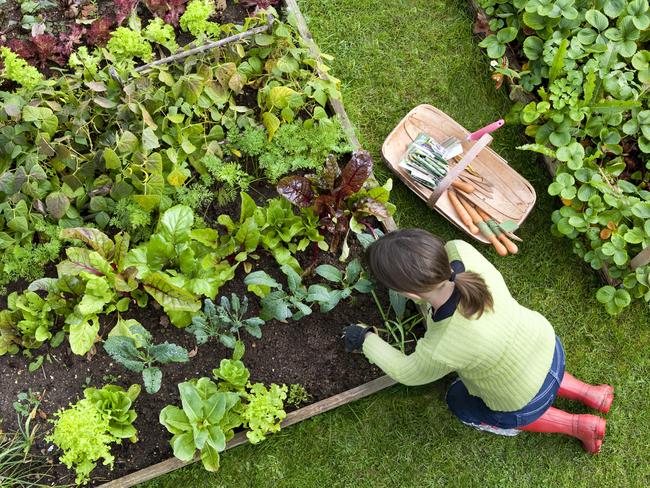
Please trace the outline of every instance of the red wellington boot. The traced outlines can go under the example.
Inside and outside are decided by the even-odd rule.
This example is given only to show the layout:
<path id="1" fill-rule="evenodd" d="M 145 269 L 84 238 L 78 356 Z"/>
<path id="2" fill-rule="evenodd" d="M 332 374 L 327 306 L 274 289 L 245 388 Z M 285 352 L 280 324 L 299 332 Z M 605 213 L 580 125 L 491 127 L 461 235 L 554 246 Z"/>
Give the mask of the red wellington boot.
<path id="1" fill-rule="evenodd" d="M 562 433 L 579 439 L 582 443 L 585 450 L 590 453 L 595 454 L 599 452 L 605 435 L 606 427 L 606 420 L 600 417 L 589 414 L 572 414 L 556 408 L 550 407 L 541 417 L 532 423 L 519 428 L 522 430 L 534 432 L 553 433 Z"/>
<path id="2" fill-rule="evenodd" d="M 614 396 L 613 391 L 613 387 L 605 384 L 596 386 L 585 383 L 579 380 L 567 372 L 565 372 L 558 393 L 559 396 L 570 399 L 579 401 L 590 407 L 606 413 L 610 410 Z"/>

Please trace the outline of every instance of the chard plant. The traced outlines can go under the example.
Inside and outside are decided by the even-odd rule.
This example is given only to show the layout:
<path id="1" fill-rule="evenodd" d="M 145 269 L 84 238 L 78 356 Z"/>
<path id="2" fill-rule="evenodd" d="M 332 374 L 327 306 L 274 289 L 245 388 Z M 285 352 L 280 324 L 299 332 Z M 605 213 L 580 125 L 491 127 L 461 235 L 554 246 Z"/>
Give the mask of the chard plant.
<path id="1" fill-rule="evenodd" d="M 358 150 L 353 153 L 348 163 L 341 169 L 333 156 L 329 156 L 321 173 L 317 176 L 291 176 L 283 178 L 277 185 L 278 193 L 299 207 L 313 209 L 320 219 L 320 224 L 332 237 L 329 249 L 335 253 L 342 245 L 345 258 L 348 252 L 347 237 L 350 229 L 357 233 L 363 230 L 362 222 L 369 217 L 388 218 L 394 211 L 395 207 L 387 201 L 392 184 L 390 180 L 383 186 L 379 186 L 369 189 L 364 189 L 364 185 L 372 173 L 373 162 L 368 151 Z"/>
<path id="2" fill-rule="evenodd" d="M 333 289 L 326 285 L 322 284 L 313 284 L 308 289 L 308 293 L 307 300 L 318 303 L 322 313 L 326 313 L 336 307 L 340 301 L 349 298 L 354 291 L 361 293 L 369 293 L 372 289 L 372 283 L 363 276 L 361 264 L 358 259 L 354 259 L 347 266 L 344 273 L 334 266 L 328 264 L 324 264 L 317 267 L 315 271 L 316 274 L 335 284 L 338 288 Z"/>
<path id="3" fill-rule="evenodd" d="M 193 317 L 192 324 L 187 330 L 195 336 L 198 344 L 204 344 L 212 337 L 217 338 L 224 346 L 233 349 L 240 338 L 240 331 L 244 330 L 252 336 L 258 339 L 262 337 L 261 326 L 266 322 L 257 316 L 244 318 L 248 311 L 248 297 L 244 295 L 241 300 L 236 294 L 232 293 L 230 300 L 225 296 L 221 297 L 218 307 L 209 298 L 204 301 L 203 315 L 197 315 Z"/>
<path id="4" fill-rule="evenodd" d="M 175 344 L 166 342 L 159 344 L 153 344 L 151 334 L 136 321 L 131 319 L 127 321 L 120 320 L 107 339 L 104 344 L 105 351 L 117 362 L 130 371 L 141 373 L 146 392 L 152 395 L 160 390 L 163 375 L 161 369 L 157 366 L 172 363 L 181 363 L 189 361 L 189 355 L 187 350 Z"/>

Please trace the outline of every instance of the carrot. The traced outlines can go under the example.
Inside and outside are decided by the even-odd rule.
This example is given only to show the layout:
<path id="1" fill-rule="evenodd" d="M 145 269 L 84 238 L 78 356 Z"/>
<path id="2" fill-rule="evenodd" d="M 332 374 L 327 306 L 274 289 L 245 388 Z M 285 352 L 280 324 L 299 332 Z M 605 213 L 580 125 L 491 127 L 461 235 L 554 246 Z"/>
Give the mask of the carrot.
<path id="1" fill-rule="evenodd" d="M 448 197 L 451 203 L 462 222 L 468 227 L 469 231 L 473 234 L 478 234 L 479 230 L 473 222 L 470 216 L 460 202 L 454 190 L 449 188 L 447 191 Z"/>
<path id="2" fill-rule="evenodd" d="M 494 232 L 499 240 L 503 243 L 509 253 L 514 254 L 518 253 L 518 247 L 507 237 L 505 233 L 500 230 L 496 221 L 487 214 L 481 209 L 477 207 L 476 209 L 479 215 L 487 222 L 490 227 Z"/>
<path id="3" fill-rule="evenodd" d="M 509 253 L 506 248 L 498 239 L 486 223 L 471 204 L 463 198 L 459 198 L 459 200 L 481 232 L 492 244 L 499 255 L 505 256 Z"/>
<path id="4" fill-rule="evenodd" d="M 462 181 L 456 180 L 455 180 L 450 184 L 456 188 L 466 193 L 472 193 L 475 191 L 475 187 L 471 184 Z"/>

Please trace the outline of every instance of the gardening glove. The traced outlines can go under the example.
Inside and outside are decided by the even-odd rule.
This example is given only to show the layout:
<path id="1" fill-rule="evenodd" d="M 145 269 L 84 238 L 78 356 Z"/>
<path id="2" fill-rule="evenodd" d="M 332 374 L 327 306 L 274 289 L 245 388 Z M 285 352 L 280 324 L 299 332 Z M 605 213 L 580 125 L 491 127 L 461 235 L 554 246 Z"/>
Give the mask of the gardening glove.
<path id="1" fill-rule="evenodd" d="M 373 332 L 373 330 L 364 324 L 350 324 L 344 328 L 343 338 L 345 343 L 345 348 L 346 352 L 360 352 L 367 334 Z"/>

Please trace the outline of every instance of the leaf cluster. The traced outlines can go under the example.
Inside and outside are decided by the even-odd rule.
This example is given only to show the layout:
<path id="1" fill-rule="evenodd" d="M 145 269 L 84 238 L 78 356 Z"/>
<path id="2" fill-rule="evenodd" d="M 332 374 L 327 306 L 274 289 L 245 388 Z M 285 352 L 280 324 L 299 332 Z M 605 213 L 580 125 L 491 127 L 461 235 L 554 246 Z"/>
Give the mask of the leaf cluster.
<path id="1" fill-rule="evenodd" d="M 388 202 L 389 194 L 392 184 L 390 180 L 384 185 L 364 190 L 364 185 L 372 173 L 373 162 L 369 152 L 357 149 L 352 155 L 348 163 L 341 170 L 334 156 L 329 156 L 322 171 L 319 175 L 284 177 L 277 185 L 278 193 L 297 206 L 303 208 L 312 208 L 320 220 L 320 224 L 332 237 L 330 251 L 335 252 L 342 241 L 345 245 L 348 233 L 351 228 L 356 232 L 361 232 L 362 228 L 359 223 L 366 217 L 387 218 L 394 210 L 394 206 Z"/>
<path id="2" fill-rule="evenodd" d="M 112 359 L 131 371 L 142 373 L 143 381 L 147 393 L 152 394 L 157 393 L 161 386 L 163 373 L 157 365 L 188 362 L 189 358 L 188 351 L 182 347 L 175 344 L 166 342 L 159 344 L 153 344 L 151 335 L 136 319 L 124 320 L 120 318 L 117 324 L 111 331 L 103 347 Z"/>
<path id="3" fill-rule="evenodd" d="M 187 330 L 195 336 L 198 344 L 204 344 L 211 338 L 216 338 L 225 346 L 232 349 L 240 338 L 240 331 L 244 330 L 252 336 L 259 339 L 263 336 L 260 327 L 266 322 L 257 316 L 244 318 L 248 311 L 248 297 L 244 295 L 242 300 L 233 292 L 229 301 L 228 296 L 222 296 L 217 307 L 209 298 L 204 301 L 203 315 L 194 315 L 191 326 Z"/>
<path id="4" fill-rule="evenodd" d="M 650 112 L 645 88 L 650 80 L 650 52 L 645 49 L 650 25 L 648 0 L 618 1 L 604 0 L 588 3 L 571 0 L 556 2 L 545 0 L 481 0 L 481 5 L 492 18 L 490 22 L 491 33 L 481 44 L 492 58 L 504 56 L 507 43 L 522 60 L 525 68 L 512 79 L 513 90 L 532 95 L 533 101 L 515 104 L 509 118 L 526 126 L 526 133 L 536 141 L 520 148 L 541 153 L 560 162 L 554 180 L 548 188 L 549 193 L 561 197 L 564 207 L 552 213 L 552 233 L 574 240 L 574 251 L 595 269 L 605 269 L 621 288 L 614 294 L 609 286 L 600 289 L 597 296 L 610 313 L 618 313 L 635 298 L 650 300 L 650 290 L 646 278 L 648 265 L 635 270 L 629 268 L 631 259 L 650 243 L 650 191 L 650 166 L 647 161 L 650 150 Z"/>

